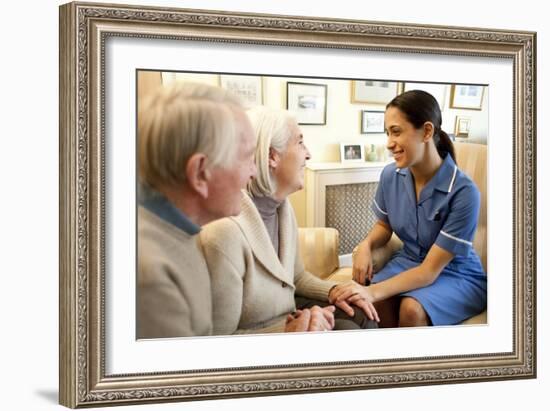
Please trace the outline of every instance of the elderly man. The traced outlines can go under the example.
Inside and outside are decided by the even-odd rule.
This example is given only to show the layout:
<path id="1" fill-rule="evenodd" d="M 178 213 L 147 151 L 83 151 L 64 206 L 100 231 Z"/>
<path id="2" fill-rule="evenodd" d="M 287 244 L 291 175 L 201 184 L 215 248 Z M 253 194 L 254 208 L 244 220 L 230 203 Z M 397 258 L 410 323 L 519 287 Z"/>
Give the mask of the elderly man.
<path id="1" fill-rule="evenodd" d="M 202 225 L 219 218 L 238 214 L 240 210 L 240 191 L 255 174 L 254 156 L 255 140 L 250 124 L 237 98 L 218 87 L 190 83 L 160 89 L 143 104 L 138 115 L 138 147 L 140 187 L 138 219 L 137 338 L 151 338 L 208 335 L 212 332 L 212 306 L 209 275 L 196 237 Z"/>
<path id="2" fill-rule="evenodd" d="M 210 279 L 205 260 L 198 244 L 198 234 L 202 226 L 214 220 L 240 214 L 242 190 L 256 173 L 254 158 L 256 141 L 250 123 L 237 98 L 221 88 L 200 84 L 187 83 L 160 89 L 141 106 L 138 116 L 138 153 L 140 186 L 138 220 L 137 338 L 158 338 L 208 335 L 212 334 L 212 303 Z M 287 318 L 288 331 L 300 331 L 327 328 L 333 320 L 330 312 L 322 312 L 318 309 L 308 309 Z"/>

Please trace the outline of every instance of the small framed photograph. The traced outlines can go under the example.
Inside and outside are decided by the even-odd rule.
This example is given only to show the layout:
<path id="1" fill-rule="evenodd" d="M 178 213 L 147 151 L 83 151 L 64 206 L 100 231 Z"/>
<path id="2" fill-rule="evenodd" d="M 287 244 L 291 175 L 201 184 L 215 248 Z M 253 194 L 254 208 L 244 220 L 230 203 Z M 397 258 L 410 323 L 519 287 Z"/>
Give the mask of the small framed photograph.
<path id="1" fill-rule="evenodd" d="M 260 76 L 225 75 L 220 75 L 220 86 L 230 91 L 240 97 L 245 107 L 248 108 L 263 104 L 263 98 L 262 77 Z"/>
<path id="2" fill-rule="evenodd" d="M 421 90 L 430 93 L 437 101 L 441 110 L 443 111 L 445 106 L 446 90 L 446 84 L 428 83 L 422 83 L 408 82 L 403 85 L 403 92 L 411 90 Z"/>
<path id="3" fill-rule="evenodd" d="M 467 138 L 469 135 L 470 127 L 471 123 L 471 119 L 470 117 L 460 116 L 456 116 L 455 123 L 455 136 L 461 138 Z"/>
<path id="4" fill-rule="evenodd" d="M 367 80 L 353 80 L 351 83 L 351 103 L 364 104 L 368 103 L 375 104 L 382 104 L 384 105 L 390 102 L 398 93 L 400 88 L 400 82 Z"/>
<path id="5" fill-rule="evenodd" d="M 327 84 L 300 83 L 294 82 L 287 82 L 287 110 L 294 114 L 297 120 L 299 125 L 326 125 Z"/>
<path id="6" fill-rule="evenodd" d="M 341 162 L 360 162 L 365 161 L 364 152 L 364 148 L 362 144 L 354 143 L 340 143 Z"/>
<path id="7" fill-rule="evenodd" d="M 478 110 L 482 110 L 482 103 L 485 87 L 478 85 L 464 85 L 452 84 L 451 89 L 450 108 L 461 109 Z"/>
<path id="8" fill-rule="evenodd" d="M 361 113 L 361 134 L 384 133 L 384 111 L 376 111 L 362 110 Z"/>

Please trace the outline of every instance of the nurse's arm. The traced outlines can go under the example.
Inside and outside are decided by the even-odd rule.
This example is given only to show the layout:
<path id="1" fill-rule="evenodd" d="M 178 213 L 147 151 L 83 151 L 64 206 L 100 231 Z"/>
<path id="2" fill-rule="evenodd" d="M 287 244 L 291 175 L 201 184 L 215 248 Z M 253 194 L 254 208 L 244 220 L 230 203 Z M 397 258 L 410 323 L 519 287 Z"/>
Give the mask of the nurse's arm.
<path id="1" fill-rule="evenodd" d="M 389 225 L 381 220 L 377 220 L 377 221 L 365 239 L 360 243 L 359 247 L 368 247 L 370 251 L 383 246 L 389 241 L 393 233 L 393 231 Z"/>
<path id="2" fill-rule="evenodd" d="M 356 248 L 353 253 L 352 279 L 360 284 L 365 284 L 366 279 L 371 280 L 373 273 L 373 267 L 371 251 L 377 248 L 384 246 L 390 239 L 393 232 L 390 226 L 385 222 L 378 220 L 367 236 Z"/>
<path id="3" fill-rule="evenodd" d="M 434 244 L 430 249 L 424 260 L 420 265 L 399 274 L 387 280 L 372 285 L 367 288 L 370 292 L 373 302 L 384 300 L 395 295 L 415 289 L 424 287 L 433 283 L 450 261 L 454 258 L 454 254 Z"/>

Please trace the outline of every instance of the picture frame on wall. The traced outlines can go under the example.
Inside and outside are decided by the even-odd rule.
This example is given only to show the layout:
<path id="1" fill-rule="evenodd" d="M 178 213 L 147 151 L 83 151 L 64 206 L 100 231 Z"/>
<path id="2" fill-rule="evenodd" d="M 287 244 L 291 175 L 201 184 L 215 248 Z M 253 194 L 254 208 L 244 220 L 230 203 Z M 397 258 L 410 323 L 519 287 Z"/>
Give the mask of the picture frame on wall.
<path id="1" fill-rule="evenodd" d="M 482 108 L 483 99 L 485 87 L 481 85 L 465 85 L 451 84 L 450 107 L 456 109 L 477 110 L 481 110 Z"/>
<path id="2" fill-rule="evenodd" d="M 420 25 L 277 16 L 243 13 L 84 3 L 68 3 L 60 8 L 60 253 L 59 270 L 60 376 L 59 399 L 67 408 L 212 399 L 356 389 L 366 389 L 531 378 L 536 377 L 536 152 L 535 52 L 535 33 L 528 32 Z M 298 333 L 137 340 L 135 331 L 136 241 L 136 120 L 137 73 L 141 70 L 173 70 L 288 75 L 290 57 L 294 63 L 292 77 L 358 79 L 367 67 L 371 78 L 381 78 L 389 70 L 395 80 L 405 78 L 411 61 L 422 68 L 426 81 L 442 82 L 442 72 L 456 84 L 487 84 L 498 98 L 491 99 L 491 133 L 500 136 L 496 145 L 488 138 L 489 167 L 487 179 L 492 188 L 490 206 L 498 205 L 502 223 L 488 226 L 490 268 L 488 310 L 490 321 L 483 325 L 386 329 L 382 332 L 346 332 Z M 296 85 L 290 102 L 306 124 L 326 124 L 326 85 Z M 344 350 L 337 347 L 368 346 L 368 350 Z M 323 110 L 316 99 L 325 88 Z M 497 67 L 490 63 L 495 56 L 504 62 Z M 311 140 L 324 138 L 312 133 Z M 475 106 L 470 99 L 461 104 Z"/>
<path id="3" fill-rule="evenodd" d="M 220 85 L 221 87 L 230 91 L 239 97 L 247 109 L 263 104 L 263 78 L 260 76 L 246 76 L 240 75 L 222 74 L 220 77 Z"/>
<path id="4" fill-rule="evenodd" d="M 456 116 L 455 121 L 455 129 L 454 133 L 456 137 L 461 138 L 466 138 L 469 136 L 471 124 L 471 119 L 470 117 L 462 116 Z"/>
<path id="5" fill-rule="evenodd" d="M 365 162 L 364 146 L 362 144 L 354 142 L 341 142 L 340 145 L 340 158 L 342 163 L 351 162 Z"/>
<path id="6" fill-rule="evenodd" d="M 299 125 L 326 125 L 327 99 L 327 84 L 320 84 L 293 82 L 287 82 L 286 87 L 287 102 L 286 106 L 287 110 L 295 116 Z"/>
<path id="7" fill-rule="evenodd" d="M 398 93 L 401 87 L 400 82 L 381 80 L 353 80 L 351 83 L 351 102 L 358 104 L 379 104 L 384 105 L 390 102 Z"/>
<path id="8" fill-rule="evenodd" d="M 361 110 L 361 134 L 379 134 L 384 133 L 384 111 L 376 110 L 378 111 L 370 110 Z"/>

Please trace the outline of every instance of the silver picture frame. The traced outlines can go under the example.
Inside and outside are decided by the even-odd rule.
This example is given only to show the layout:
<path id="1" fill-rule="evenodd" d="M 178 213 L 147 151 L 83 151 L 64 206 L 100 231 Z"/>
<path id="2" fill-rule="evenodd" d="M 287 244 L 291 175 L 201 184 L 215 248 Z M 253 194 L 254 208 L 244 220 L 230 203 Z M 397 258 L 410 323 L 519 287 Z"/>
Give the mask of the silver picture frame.
<path id="1" fill-rule="evenodd" d="M 536 33 L 530 32 L 341 20 L 196 10 L 81 3 L 76 2 L 60 6 L 60 238 L 59 307 L 60 337 L 60 403 L 71 408 L 153 402 L 180 401 L 357 389 L 365 389 L 530 378 L 536 378 L 536 133 Z M 514 244 L 512 333 L 513 347 L 510 351 L 479 354 L 349 361 L 211 369 L 114 375 L 105 373 L 106 335 L 105 296 L 107 291 L 105 209 L 112 206 L 105 201 L 106 183 L 105 100 L 109 85 L 105 78 L 106 41 L 113 37 L 151 40 L 198 41 L 317 48 L 404 53 L 503 58 L 513 62 L 513 160 L 511 164 L 513 181 L 505 182 L 513 193 L 513 240 Z"/>

